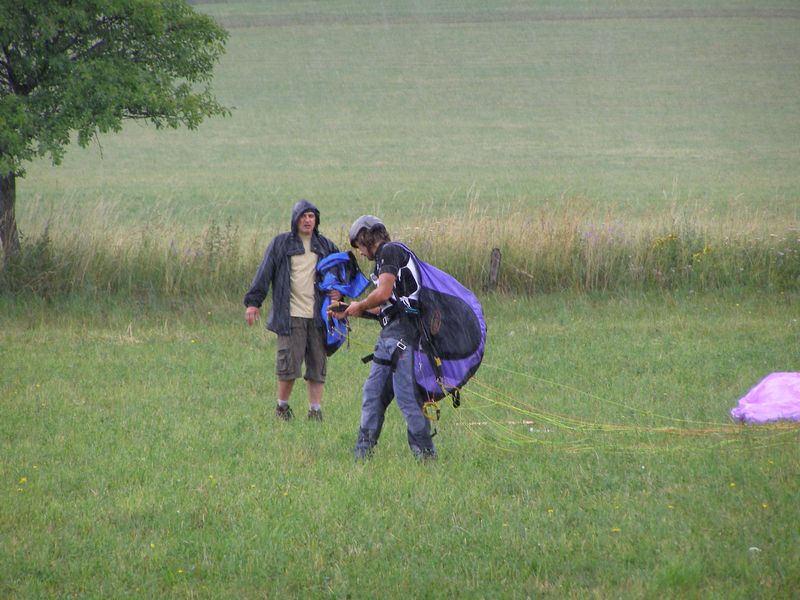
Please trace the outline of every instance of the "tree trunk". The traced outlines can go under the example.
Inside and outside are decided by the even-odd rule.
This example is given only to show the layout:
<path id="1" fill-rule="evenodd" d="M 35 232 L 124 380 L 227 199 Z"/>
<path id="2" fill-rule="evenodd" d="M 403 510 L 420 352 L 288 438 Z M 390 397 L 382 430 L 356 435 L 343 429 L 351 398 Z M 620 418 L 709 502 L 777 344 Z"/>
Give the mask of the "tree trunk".
<path id="1" fill-rule="evenodd" d="M 16 192 L 15 179 L 16 175 L 11 173 L 6 175 L 0 176 L 0 240 L 4 254 L 4 264 L 8 264 L 12 260 L 18 257 L 20 250 L 20 243 L 15 214 Z"/>

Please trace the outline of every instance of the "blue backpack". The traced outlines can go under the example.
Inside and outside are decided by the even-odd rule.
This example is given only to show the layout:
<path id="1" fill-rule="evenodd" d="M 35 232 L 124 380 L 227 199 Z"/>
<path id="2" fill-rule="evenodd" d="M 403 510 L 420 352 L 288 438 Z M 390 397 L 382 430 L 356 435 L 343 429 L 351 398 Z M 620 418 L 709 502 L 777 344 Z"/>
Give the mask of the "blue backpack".
<path id="1" fill-rule="evenodd" d="M 317 265 L 317 288 L 324 293 L 336 290 L 346 297 L 356 298 L 366 289 L 370 282 L 361 271 L 354 255 L 350 252 L 341 252 L 331 254 L 319 261 Z M 326 354 L 330 356 L 337 351 L 348 337 L 348 324 L 346 319 L 338 319 L 328 316 L 327 312 L 331 302 L 330 298 L 325 296 L 321 305 L 321 313 L 323 321 L 329 324 L 326 330 Z"/>
<path id="2" fill-rule="evenodd" d="M 419 313 L 420 338 L 414 362 L 416 384 L 429 401 L 436 401 L 448 395 L 452 396 L 454 406 L 460 405 L 459 390 L 475 373 L 481 364 L 485 348 L 487 327 L 481 305 L 474 293 L 449 274 L 421 260 L 405 244 L 398 244 L 410 254 L 417 267 L 420 288 L 416 308 Z"/>

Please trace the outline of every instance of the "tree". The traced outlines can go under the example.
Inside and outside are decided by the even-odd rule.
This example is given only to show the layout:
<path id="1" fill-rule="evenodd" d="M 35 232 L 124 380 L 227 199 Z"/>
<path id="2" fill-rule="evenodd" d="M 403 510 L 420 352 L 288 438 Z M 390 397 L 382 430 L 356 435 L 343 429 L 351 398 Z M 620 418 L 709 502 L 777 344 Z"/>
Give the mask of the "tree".
<path id="1" fill-rule="evenodd" d="M 15 214 L 16 178 L 24 176 L 23 163 L 48 154 L 55 165 L 59 164 L 74 135 L 83 148 L 100 133 L 120 131 L 124 119 L 146 119 L 158 128 L 186 126 L 194 130 L 206 117 L 228 114 L 229 110 L 219 104 L 210 89 L 213 68 L 224 51 L 227 33 L 210 17 L 196 13 L 184 0 L 0 0 L 0 236 L 6 262 L 21 252 Z"/>

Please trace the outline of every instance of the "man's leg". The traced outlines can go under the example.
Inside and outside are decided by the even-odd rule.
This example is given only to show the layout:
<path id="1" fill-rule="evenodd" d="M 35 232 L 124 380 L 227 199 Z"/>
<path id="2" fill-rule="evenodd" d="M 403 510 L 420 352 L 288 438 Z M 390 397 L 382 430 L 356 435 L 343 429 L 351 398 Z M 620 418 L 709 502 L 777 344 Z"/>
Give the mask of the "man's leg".
<path id="1" fill-rule="evenodd" d="M 294 384 L 294 379 L 286 380 L 280 380 L 279 378 L 277 386 L 277 394 L 278 398 L 275 410 L 275 416 L 280 419 L 287 421 L 293 419 L 294 415 L 289 404 L 289 400 Z"/>
<path id="2" fill-rule="evenodd" d="M 353 455 L 358 459 L 367 458 L 371 456 L 380 436 L 385 416 L 385 411 L 393 399 L 393 395 L 391 367 L 377 362 L 373 361 L 369 375 L 363 387 L 362 406 L 358 440 Z M 375 348 L 375 358 L 385 361 L 390 358 L 386 351 L 388 344 L 379 338 L 378 343 Z"/>
<path id="3" fill-rule="evenodd" d="M 307 384 L 309 403 L 309 410 L 307 418 L 312 421 L 323 421 L 321 405 L 324 387 L 324 383 L 310 380 L 307 380 Z"/>
<path id="4" fill-rule="evenodd" d="M 297 320 L 293 318 L 291 332 L 288 336 L 278 336 L 276 364 L 277 388 L 277 403 L 275 414 L 279 419 L 288 420 L 293 419 L 293 413 L 289 405 L 289 401 L 293 388 L 295 380 L 300 377 L 300 370 L 305 344 L 305 333 L 302 327 L 297 327 Z"/>
<path id="5" fill-rule="evenodd" d="M 322 421 L 321 403 L 323 398 L 324 384 L 326 376 L 327 358 L 325 350 L 324 330 L 315 327 L 313 321 L 309 319 L 306 323 L 305 376 L 307 383 L 309 407 L 308 420 Z"/>
<path id="6" fill-rule="evenodd" d="M 413 454 L 419 459 L 429 459 L 436 458 L 436 450 L 430 432 L 430 421 L 423 415 L 414 379 L 413 366 L 413 350 L 409 347 L 401 352 L 393 376 L 393 385 L 397 403 L 407 423 L 407 433 L 409 446 Z"/>
<path id="7" fill-rule="evenodd" d="M 324 383 L 308 380 L 307 385 L 309 401 L 310 406 L 320 406 L 323 398 L 324 387 Z"/>
<path id="8" fill-rule="evenodd" d="M 290 380 L 278 380 L 277 389 L 277 395 L 278 401 L 287 402 L 289 401 L 292 391 L 294 383 L 294 379 Z"/>

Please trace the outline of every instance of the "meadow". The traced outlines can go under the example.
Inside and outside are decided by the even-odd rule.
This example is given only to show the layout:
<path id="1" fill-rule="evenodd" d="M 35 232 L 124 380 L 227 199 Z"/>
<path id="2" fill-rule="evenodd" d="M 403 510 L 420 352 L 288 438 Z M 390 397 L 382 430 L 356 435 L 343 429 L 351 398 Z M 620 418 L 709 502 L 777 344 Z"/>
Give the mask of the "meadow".
<path id="1" fill-rule="evenodd" d="M 429 7 L 417 2 L 238 2 L 197 3 L 197 8 L 217 17 L 232 33 L 213 85 L 221 101 L 234 109 L 231 118 L 208 121 L 196 131 L 157 131 L 142 124 L 130 124 L 123 135 L 105 135 L 85 151 L 74 147 L 56 170 L 46 160 L 31 165 L 19 189 L 21 218 L 84 207 L 90 214 L 100 200 L 133 222 L 152 217 L 177 217 L 180 223 L 202 226 L 231 216 L 261 232 L 284 227 L 292 199 L 306 196 L 319 204 L 329 225 L 348 224 L 366 209 L 404 223 L 410 215 L 447 215 L 464 211 L 476 195 L 492 216 L 585 200 L 599 215 L 634 220 L 689 207 L 701 219 L 732 215 L 777 225 L 798 224 L 800 87 L 795 58 L 800 54 L 797 7 L 791 0 L 689 3 L 567 1 L 522 4 L 508 0 L 486 3 L 449 0 Z"/>
<path id="2" fill-rule="evenodd" d="M 797 430 L 730 426 L 726 412 L 765 372 L 797 365 L 800 332 L 795 303 L 779 296 L 589 298 L 559 294 L 528 299 L 485 298 L 491 340 L 484 364 L 456 410 L 443 401 L 436 442 L 441 456 L 436 464 L 416 464 L 406 446 L 403 419 L 391 409 L 376 457 L 364 465 L 352 460 L 365 367 L 359 360 L 375 337 L 374 323 L 357 323 L 351 345 L 332 357 L 322 425 L 300 419 L 287 425 L 272 418 L 274 336 L 242 324 L 240 311 L 212 303 L 174 310 L 115 303 L 101 308 L 67 303 L 51 310 L 3 303 L 0 353 L 4 366 L 2 438 L 2 591 L 4 597 L 339 597 L 649 597 L 790 598 L 800 586 L 797 564 L 799 469 Z M 636 430 L 611 432 L 580 430 L 554 414 L 593 424 L 636 425 Z M 509 397 L 527 412 L 505 410 Z M 299 394 L 294 408 L 302 417 L 305 399 Z M 684 434 L 659 433 L 666 424 Z"/>
<path id="3" fill-rule="evenodd" d="M 0 598 L 385 598 L 607 598 L 793 598 L 800 587 L 800 430 L 789 425 L 741 426 L 727 417 L 737 400 L 770 371 L 800 371 L 800 13 L 793 2 L 609 2 L 361 2 L 192 2 L 227 27 L 231 37 L 213 86 L 233 114 L 190 131 L 159 131 L 135 124 L 87 149 L 70 148 L 62 165 L 34 162 L 18 185 L 18 211 L 26 258 L 0 280 Z M 363 380 L 376 326 L 357 322 L 350 343 L 330 359 L 323 423 L 273 420 L 275 335 L 244 325 L 241 300 L 269 238 L 288 227 L 290 206 L 304 196 L 322 209 L 322 231 L 343 247 L 352 218 L 373 211 L 424 258 L 451 271 L 480 294 L 490 331 L 486 357 L 457 409 L 442 401 L 437 463 L 417 465 L 407 449 L 402 417 L 392 408 L 375 458 L 364 464 L 352 460 Z M 484 289 L 490 248 L 503 251 L 502 274 L 495 291 Z M 299 388 L 292 397 L 296 415 L 304 416 L 305 394 Z"/>

